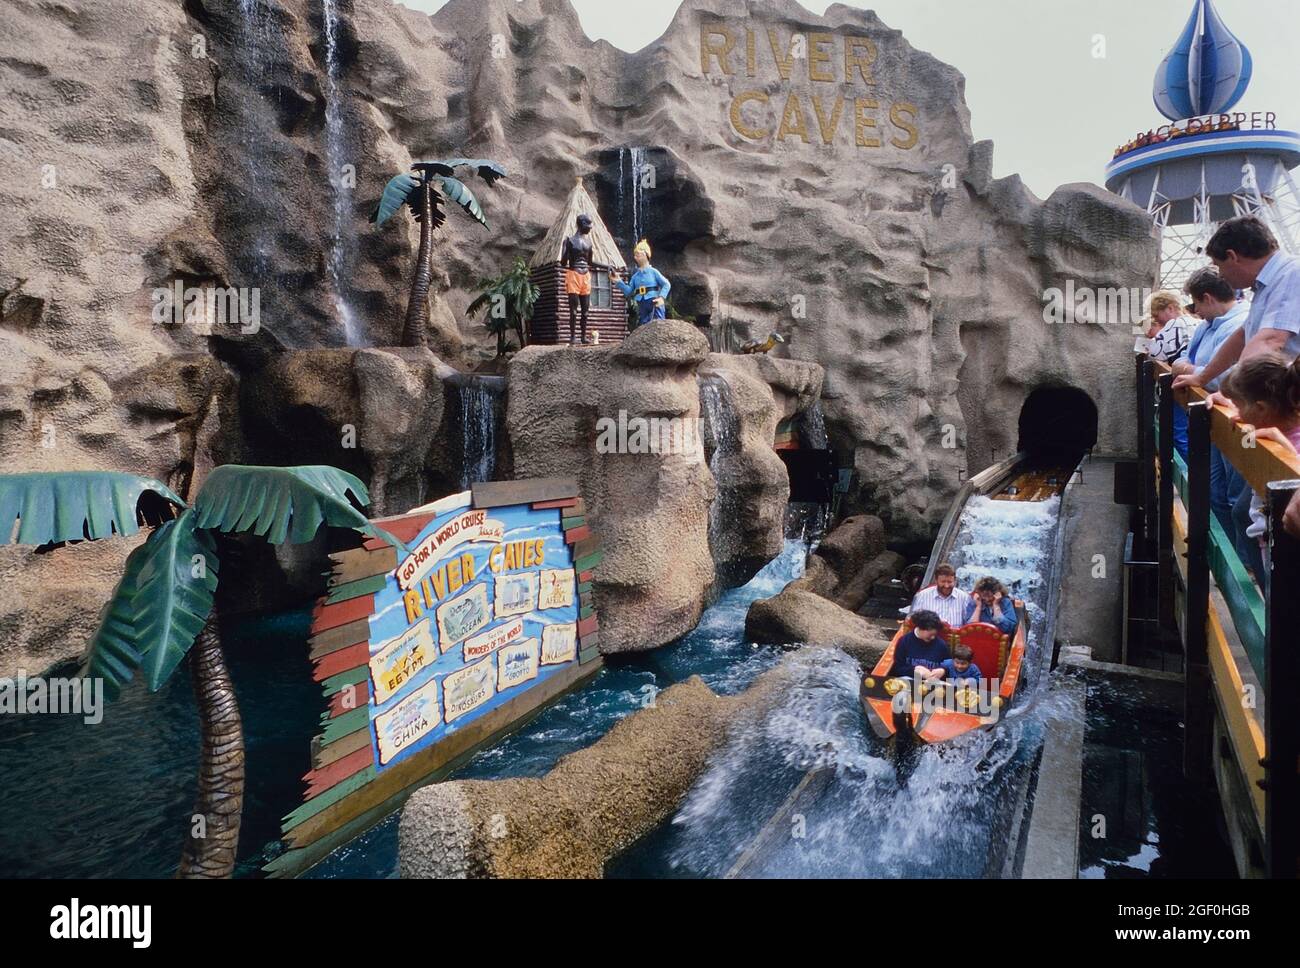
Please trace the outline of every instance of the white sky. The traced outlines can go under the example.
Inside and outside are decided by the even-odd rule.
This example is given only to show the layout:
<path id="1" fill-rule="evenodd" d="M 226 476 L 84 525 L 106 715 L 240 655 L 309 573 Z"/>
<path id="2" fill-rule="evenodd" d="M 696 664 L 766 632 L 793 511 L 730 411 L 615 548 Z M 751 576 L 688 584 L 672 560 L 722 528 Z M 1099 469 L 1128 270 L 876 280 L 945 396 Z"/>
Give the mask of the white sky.
<path id="1" fill-rule="evenodd" d="M 998 177 L 1018 171 L 1035 194 L 1045 198 L 1059 184 L 1077 181 L 1099 182 L 1115 147 L 1164 121 L 1150 100 L 1155 69 L 1180 32 L 1192 9 L 1192 0 L 845 0 L 847 5 L 873 9 L 887 26 L 899 29 L 914 47 L 931 53 L 964 73 L 975 138 L 995 141 L 994 172 Z M 1237 111 L 1276 111 L 1280 128 L 1300 129 L 1300 62 L 1294 49 L 1300 37 L 1300 0 L 1216 0 L 1215 5 L 1228 27 L 1247 45 L 1254 59 L 1254 78 Z M 654 41 L 667 26 L 679 4 L 674 0 L 571 0 L 589 36 L 634 51 Z M 444 0 L 400 0 L 407 7 L 433 13 Z M 820 15 L 830 3 L 805 0 L 804 7 Z M 1092 56 L 1096 34 L 1104 38 L 1105 58 Z"/>

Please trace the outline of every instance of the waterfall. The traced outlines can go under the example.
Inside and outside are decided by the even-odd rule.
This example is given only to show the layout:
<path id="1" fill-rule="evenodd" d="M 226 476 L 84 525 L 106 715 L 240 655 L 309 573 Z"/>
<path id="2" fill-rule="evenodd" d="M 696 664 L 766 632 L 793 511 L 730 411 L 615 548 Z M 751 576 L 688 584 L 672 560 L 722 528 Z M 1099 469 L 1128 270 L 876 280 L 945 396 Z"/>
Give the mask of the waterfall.
<path id="1" fill-rule="evenodd" d="M 350 199 L 347 182 L 343 175 L 343 125 L 341 100 L 339 90 L 339 61 L 337 45 L 338 16 L 334 0 L 323 0 L 323 16 L 326 64 L 325 89 L 326 96 L 325 123 L 328 177 L 332 190 L 332 234 L 329 244 L 327 264 L 333 291 L 334 304 L 347 346 L 354 346 L 360 343 L 355 316 L 344 294 L 344 281 L 350 253 Z"/>
<path id="2" fill-rule="evenodd" d="M 806 449 L 824 450 L 828 448 L 828 442 L 823 411 L 819 398 L 813 402 L 812 406 L 800 416 L 800 428 L 801 446 Z"/>
<path id="3" fill-rule="evenodd" d="M 271 18 L 261 14 L 261 0 L 239 0 L 239 5 L 243 42 L 237 46 L 237 55 L 244 79 L 253 97 L 258 96 L 266 68 L 265 54 L 270 45 Z M 250 194 L 259 201 L 267 197 L 269 187 L 267 174 L 264 169 L 265 142 L 253 126 L 250 112 L 242 157 L 247 169 Z M 252 247 L 252 265 L 255 285 L 260 286 L 264 283 L 268 268 L 267 251 L 268 247 L 265 220 L 259 218 Z"/>
<path id="4" fill-rule="evenodd" d="M 622 230 L 626 231 L 630 224 L 631 234 L 627 241 L 632 246 L 643 237 L 646 232 L 642 180 L 642 175 L 646 165 L 646 149 L 642 147 L 624 147 L 619 150 L 618 207 L 619 224 Z M 627 177 L 630 173 L 630 193 L 625 188 Z M 627 204 L 629 196 L 631 203 L 630 221 L 628 215 Z M 625 159 L 630 163 L 626 166 Z"/>
<path id="5" fill-rule="evenodd" d="M 712 449 L 708 457 L 710 471 L 717 485 L 717 494 L 710 508 L 708 530 L 710 547 L 715 564 L 732 558 L 735 528 L 727 529 L 725 525 L 736 513 L 734 489 L 727 480 L 726 460 L 739 451 L 738 420 L 735 413 L 729 384 L 721 376 L 710 376 L 700 380 L 700 405 L 705 427 L 706 450 Z"/>
<path id="6" fill-rule="evenodd" d="M 461 488 L 467 488 L 474 483 L 492 480 L 495 469 L 496 441 L 496 410 L 504 381 L 500 378 L 471 377 L 458 384 L 462 442 Z"/>

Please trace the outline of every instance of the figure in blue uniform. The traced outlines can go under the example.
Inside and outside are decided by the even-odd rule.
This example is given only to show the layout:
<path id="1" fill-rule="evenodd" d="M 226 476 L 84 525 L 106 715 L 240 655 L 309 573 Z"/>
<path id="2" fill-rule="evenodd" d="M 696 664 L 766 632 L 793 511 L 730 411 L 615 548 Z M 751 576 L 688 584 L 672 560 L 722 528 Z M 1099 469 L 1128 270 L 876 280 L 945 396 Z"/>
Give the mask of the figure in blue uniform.
<path id="1" fill-rule="evenodd" d="M 651 250 L 647 240 L 641 239 L 634 248 L 633 255 L 637 268 L 627 283 L 620 280 L 617 269 L 611 269 L 611 279 L 622 290 L 626 297 L 635 301 L 638 314 L 638 326 L 653 320 L 666 318 L 665 305 L 671 286 L 667 278 L 650 264 Z"/>

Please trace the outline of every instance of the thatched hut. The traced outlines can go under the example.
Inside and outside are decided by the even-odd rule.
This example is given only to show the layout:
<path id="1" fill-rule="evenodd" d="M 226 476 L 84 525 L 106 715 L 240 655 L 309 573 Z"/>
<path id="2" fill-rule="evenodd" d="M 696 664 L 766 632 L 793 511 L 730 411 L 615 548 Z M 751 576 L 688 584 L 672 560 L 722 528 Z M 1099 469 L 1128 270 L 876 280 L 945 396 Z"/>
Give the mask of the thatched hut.
<path id="1" fill-rule="evenodd" d="M 588 333 L 598 332 L 600 344 L 622 341 L 627 331 L 627 312 L 626 299 L 621 290 L 611 284 L 609 269 L 616 268 L 627 278 L 626 265 L 618 251 L 615 241 L 598 213 L 596 205 L 579 178 L 566 200 L 558 217 L 529 262 L 531 281 L 541 290 L 530 323 L 529 344 L 554 344 L 568 341 L 569 312 L 568 299 L 564 289 L 564 273 L 560 263 L 564 239 L 576 232 L 576 217 L 585 213 L 592 218 L 591 294 L 588 316 Z M 575 316 L 575 326 L 580 326 L 580 307 Z"/>

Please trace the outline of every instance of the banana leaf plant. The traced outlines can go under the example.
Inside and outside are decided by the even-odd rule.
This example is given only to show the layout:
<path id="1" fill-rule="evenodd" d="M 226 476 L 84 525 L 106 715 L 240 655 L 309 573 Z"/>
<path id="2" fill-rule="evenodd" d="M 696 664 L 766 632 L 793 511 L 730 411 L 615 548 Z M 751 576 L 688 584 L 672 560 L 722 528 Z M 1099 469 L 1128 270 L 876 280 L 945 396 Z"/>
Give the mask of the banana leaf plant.
<path id="1" fill-rule="evenodd" d="M 365 485 L 351 474 L 328 466 L 272 467 L 222 465 L 208 475 L 191 506 L 157 480 L 118 471 L 0 474 L 0 541 L 55 549 L 67 543 L 138 534 L 142 525 L 151 528 L 147 538 L 127 558 L 121 578 L 85 651 L 81 676 L 102 679 L 106 698 L 113 700 L 138 669 L 149 691 L 160 689 L 187 655 L 200 718 L 201 736 L 198 795 L 177 875 L 186 878 L 229 877 L 233 874 L 244 796 L 244 748 L 241 718 L 221 644 L 215 595 L 220 567 L 214 533 L 251 532 L 273 544 L 309 542 L 322 524 L 348 528 L 387 540 L 402 551 L 402 542 L 372 525 L 361 511 L 369 499 Z"/>
<path id="2" fill-rule="evenodd" d="M 520 350 L 526 345 L 524 322 L 531 318 L 533 308 L 540 294 L 540 289 L 531 283 L 528 266 L 522 258 L 517 258 L 511 269 L 501 276 L 480 282 L 480 295 L 467 307 L 466 314 L 472 316 L 484 309 L 488 309 L 485 321 L 487 328 L 497 336 L 497 356 L 504 356 L 506 349 L 505 339 L 507 330 L 512 328 L 516 334 Z"/>
<path id="3" fill-rule="evenodd" d="M 369 221 L 380 226 L 406 205 L 421 228 L 415 271 L 412 279 L 402 338 L 403 346 L 427 346 L 429 313 L 428 299 L 432 276 L 432 232 L 446 221 L 441 202 L 446 197 L 486 228 L 488 224 L 478 201 L 468 186 L 454 176 L 457 168 L 472 168 L 491 187 L 497 179 L 506 177 L 506 172 L 499 164 L 488 159 L 453 159 L 413 162 L 410 171 L 396 175 L 387 184 Z"/>

